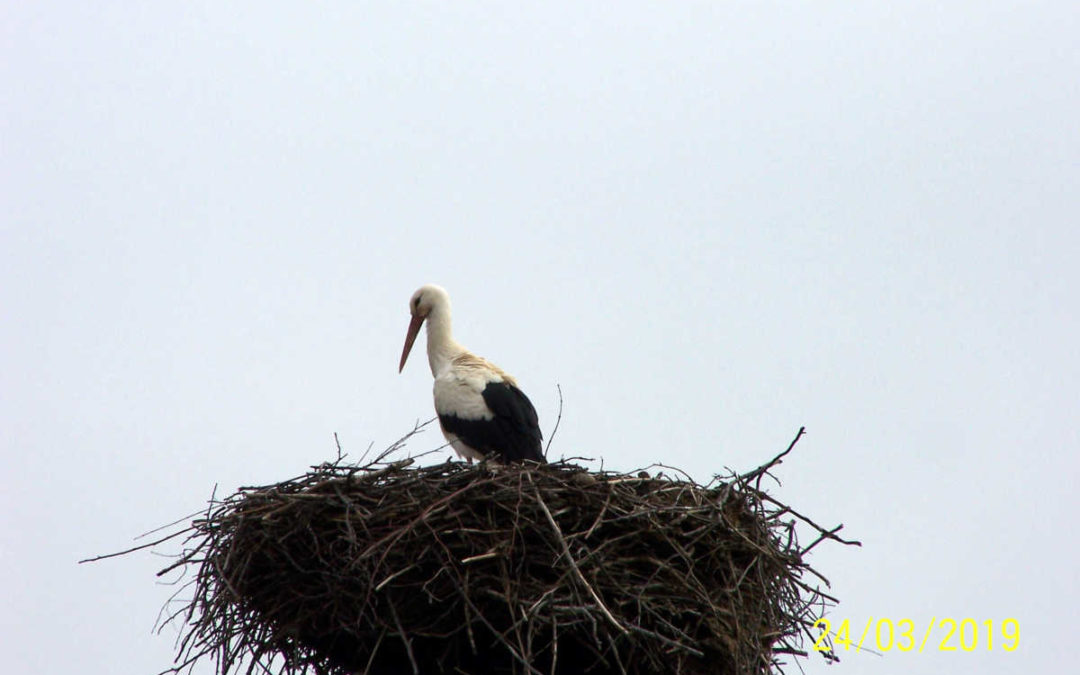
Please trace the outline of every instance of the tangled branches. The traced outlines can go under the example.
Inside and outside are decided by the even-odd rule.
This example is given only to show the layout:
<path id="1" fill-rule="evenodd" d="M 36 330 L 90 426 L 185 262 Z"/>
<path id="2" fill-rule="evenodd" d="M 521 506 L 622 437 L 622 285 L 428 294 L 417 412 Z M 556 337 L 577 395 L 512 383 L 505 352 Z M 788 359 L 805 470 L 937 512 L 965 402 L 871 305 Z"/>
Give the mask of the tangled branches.
<path id="1" fill-rule="evenodd" d="M 340 461 L 316 467 L 303 476 L 273 485 L 244 489 L 212 505 L 188 530 L 188 549 L 169 569 L 194 570 L 194 598 L 171 620 L 184 622 L 175 673 L 210 658 L 219 674 L 260 672 L 285 674 L 527 673 L 533 675 L 565 673 L 770 673 L 785 654 L 797 656 L 814 620 L 835 600 L 804 578 L 806 572 L 825 581 L 802 560 L 805 552 L 825 539 L 843 540 L 776 501 L 760 489 L 760 480 L 790 449 L 756 470 L 699 485 L 684 476 L 592 472 L 570 463 L 505 467 L 451 462 L 423 467 L 385 455 L 361 467 Z M 808 547 L 798 547 L 794 520 L 809 524 L 819 536 Z"/>

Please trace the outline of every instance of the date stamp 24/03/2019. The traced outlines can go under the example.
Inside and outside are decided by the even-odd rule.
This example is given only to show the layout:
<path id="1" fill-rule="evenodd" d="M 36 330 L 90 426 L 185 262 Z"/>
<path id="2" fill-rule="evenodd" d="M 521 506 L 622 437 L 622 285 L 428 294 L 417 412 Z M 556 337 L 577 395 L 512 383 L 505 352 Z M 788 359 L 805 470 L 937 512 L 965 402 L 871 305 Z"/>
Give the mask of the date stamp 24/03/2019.
<path id="1" fill-rule="evenodd" d="M 931 617 L 925 628 L 916 632 L 916 623 L 910 619 L 896 619 L 868 617 L 857 639 L 853 638 L 850 619 L 844 619 L 836 624 L 835 632 L 831 621 L 823 618 L 814 622 L 814 628 L 821 631 L 816 638 L 813 647 L 815 651 L 834 652 L 839 649 L 861 651 L 864 647 L 886 652 L 895 649 L 904 652 L 915 651 L 921 653 L 928 648 L 933 651 L 968 651 L 1000 649 L 1009 653 L 1019 648 L 1020 633 L 1019 622 L 1014 618 L 977 621 L 973 618 L 956 619 Z M 939 631 L 930 641 L 935 628 Z"/>

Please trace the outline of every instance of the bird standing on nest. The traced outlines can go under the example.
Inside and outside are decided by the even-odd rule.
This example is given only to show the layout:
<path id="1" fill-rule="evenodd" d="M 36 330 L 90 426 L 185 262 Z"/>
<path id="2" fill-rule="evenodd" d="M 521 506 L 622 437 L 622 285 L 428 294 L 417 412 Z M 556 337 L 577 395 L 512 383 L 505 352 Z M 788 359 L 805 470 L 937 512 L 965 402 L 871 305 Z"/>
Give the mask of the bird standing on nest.
<path id="1" fill-rule="evenodd" d="M 408 329 L 399 367 L 402 371 L 421 326 L 427 321 L 427 348 L 429 364 L 434 378 L 434 402 L 441 429 L 456 453 L 469 461 L 493 458 L 505 463 L 526 460 L 545 463 L 541 448 L 542 437 L 535 409 L 512 376 L 486 360 L 471 353 L 452 337 L 450 303 L 447 292 L 437 285 L 429 284 L 417 290 L 410 299 L 409 306 L 412 317 Z"/>

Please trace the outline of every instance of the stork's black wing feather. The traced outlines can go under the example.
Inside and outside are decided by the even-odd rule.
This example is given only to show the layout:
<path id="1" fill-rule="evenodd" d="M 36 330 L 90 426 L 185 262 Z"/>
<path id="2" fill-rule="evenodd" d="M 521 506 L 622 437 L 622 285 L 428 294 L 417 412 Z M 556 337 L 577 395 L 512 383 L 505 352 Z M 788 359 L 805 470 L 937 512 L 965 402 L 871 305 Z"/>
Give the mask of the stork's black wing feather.
<path id="1" fill-rule="evenodd" d="M 542 452 L 542 435 L 534 406 L 522 391 L 507 381 L 501 382 L 489 382 L 482 392 L 482 396 L 489 409 L 496 415 L 494 421 L 499 431 L 500 445 L 494 449 L 504 461 L 511 462 L 526 460 L 545 462 Z"/>

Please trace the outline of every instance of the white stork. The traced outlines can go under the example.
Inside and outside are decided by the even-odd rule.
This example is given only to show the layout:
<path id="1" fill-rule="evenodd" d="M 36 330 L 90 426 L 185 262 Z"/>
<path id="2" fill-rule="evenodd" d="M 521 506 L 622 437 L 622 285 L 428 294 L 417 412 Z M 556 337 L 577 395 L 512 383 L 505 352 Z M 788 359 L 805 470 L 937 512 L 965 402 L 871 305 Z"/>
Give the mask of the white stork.
<path id="1" fill-rule="evenodd" d="M 427 320 L 427 348 L 429 364 L 434 378 L 434 402 L 441 429 L 455 451 L 470 462 L 491 457 L 505 463 L 526 460 L 545 462 L 540 446 L 542 438 L 535 409 L 512 376 L 486 360 L 469 352 L 452 337 L 450 303 L 448 293 L 438 285 L 427 284 L 412 294 L 409 305 L 412 318 L 408 328 L 399 368 L 401 373 L 422 324 Z"/>

